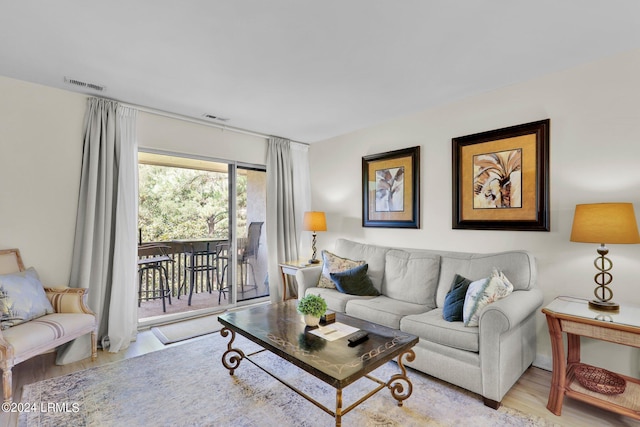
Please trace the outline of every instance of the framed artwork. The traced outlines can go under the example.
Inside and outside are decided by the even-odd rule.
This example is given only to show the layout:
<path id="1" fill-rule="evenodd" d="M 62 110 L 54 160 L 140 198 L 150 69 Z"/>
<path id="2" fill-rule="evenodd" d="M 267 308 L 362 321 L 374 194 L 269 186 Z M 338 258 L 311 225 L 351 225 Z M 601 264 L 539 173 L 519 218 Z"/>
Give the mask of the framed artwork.
<path id="1" fill-rule="evenodd" d="M 453 203 L 453 229 L 521 230 L 536 231 L 550 231 L 549 210 L 549 149 L 550 119 L 539 121 L 452 139 Z"/>
<path id="2" fill-rule="evenodd" d="M 362 187 L 363 227 L 410 228 L 419 228 L 419 192 L 420 146 L 362 157 Z"/>

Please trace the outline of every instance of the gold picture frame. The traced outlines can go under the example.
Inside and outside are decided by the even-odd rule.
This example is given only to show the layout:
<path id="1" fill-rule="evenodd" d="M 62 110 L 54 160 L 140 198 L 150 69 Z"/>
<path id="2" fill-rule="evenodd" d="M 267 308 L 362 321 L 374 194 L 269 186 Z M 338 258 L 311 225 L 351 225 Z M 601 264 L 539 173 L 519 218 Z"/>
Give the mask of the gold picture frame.
<path id="1" fill-rule="evenodd" d="M 453 229 L 521 230 L 534 231 L 550 231 L 549 204 L 549 151 L 550 119 L 539 121 L 452 139 L 453 201 Z"/>
<path id="2" fill-rule="evenodd" d="M 410 228 L 420 228 L 419 221 L 420 146 L 408 148 L 362 157 L 362 189 L 363 227 Z"/>

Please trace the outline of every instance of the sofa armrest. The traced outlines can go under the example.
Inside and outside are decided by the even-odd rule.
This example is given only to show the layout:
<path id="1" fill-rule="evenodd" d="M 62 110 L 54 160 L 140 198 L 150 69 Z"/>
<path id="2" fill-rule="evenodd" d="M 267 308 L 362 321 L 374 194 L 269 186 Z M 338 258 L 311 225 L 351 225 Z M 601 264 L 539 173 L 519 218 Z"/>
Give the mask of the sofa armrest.
<path id="1" fill-rule="evenodd" d="M 84 288 L 69 288 L 71 287 L 55 288 L 45 287 L 45 292 L 53 307 L 56 313 L 78 313 L 95 314 L 86 304 L 86 297 L 88 290 Z"/>
<path id="2" fill-rule="evenodd" d="M 529 290 L 518 290 L 513 292 L 505 298 L 490 304 L 482 311 L 479 321 L 480 334 L 482 340 L 483 327 L 492 333 L 504 333 L 514 328 L 539 309 L 543 302 L 543 294 L 537 287 Z"/>
<path id="3" fill-rule="evenodd" d="M 481 313 L 479 323 L 479 346 L 482 380 L 482 396 L 493 404 L 500 402 L 506 393 L 528 367 L 535 356 L 536 350 L 536 314 L 543 302 L 543 296 L 541 290 L 537 288 L 515 291 L 505 298 L 490 304 Z"/>
<path id="4" fill-rule="evenodd" d="M 317 286 L 322 270 L 322 265 L 303 268 L 296 271 L 296 281 L 298 285 L 298 298 L 301 298 L 305 295 L 306 289 Z"/>

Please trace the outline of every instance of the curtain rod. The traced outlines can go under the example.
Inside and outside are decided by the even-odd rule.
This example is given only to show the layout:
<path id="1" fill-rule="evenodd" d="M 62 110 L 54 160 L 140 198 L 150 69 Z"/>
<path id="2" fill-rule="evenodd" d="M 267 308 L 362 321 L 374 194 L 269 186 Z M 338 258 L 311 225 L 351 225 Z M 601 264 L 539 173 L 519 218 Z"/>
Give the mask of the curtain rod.
<path id="1" fill-rule="evenodd" d="M 203 125 L 220 129 L 224 131 L 227 130 L 237 133 L 244 134 L 261 138 L 268 139 L 273 136 L 260 133 L 218 123 L 212 123 L 202 119 L 194 118 L 178 114 L 133 104 L 117 101 L 120 105 L 136 109 L 148 113 L 156 115 L 193 123 Z M 309 146 L 308 145 L 310 144 L 297 141 L 289 140 L 292 142 Z"/>

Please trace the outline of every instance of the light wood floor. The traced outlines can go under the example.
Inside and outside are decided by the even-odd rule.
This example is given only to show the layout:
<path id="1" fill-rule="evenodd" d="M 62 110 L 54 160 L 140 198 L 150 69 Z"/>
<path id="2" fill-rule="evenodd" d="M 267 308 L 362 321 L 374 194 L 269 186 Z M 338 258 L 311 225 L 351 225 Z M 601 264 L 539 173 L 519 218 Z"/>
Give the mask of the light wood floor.
<path id="1" fill-rule="evenodd" d="M 541 417 L 562 426 L 640 426 L 640 422 L 593 407 L 571 399 L 565 399 L 562 413 L 560 417 L 554 415 L 546 409 L 551 373 L 542 369 L 531 367 L 521 378 L 505 397 L 502 402 L 504 406 Z M 115 354 L 99 351 L 97 361 L 93 362 L 89 359 L 64 366 L 54 365 L 55 355 L 51 353 L 39 356 L 20 364 L 13 369 L 14 402 L 21 401 L 22 389 L 23 385 L 124 359 L 164 349 L 170 346 L 183 345 L 188 340 L 167 346 L 162 345 L 151 331 L 147 330 L 139 333 L 136 341 L 125 351 Z M 0 426 L 17 426 L 17 414 L 0 413 Z"/>

